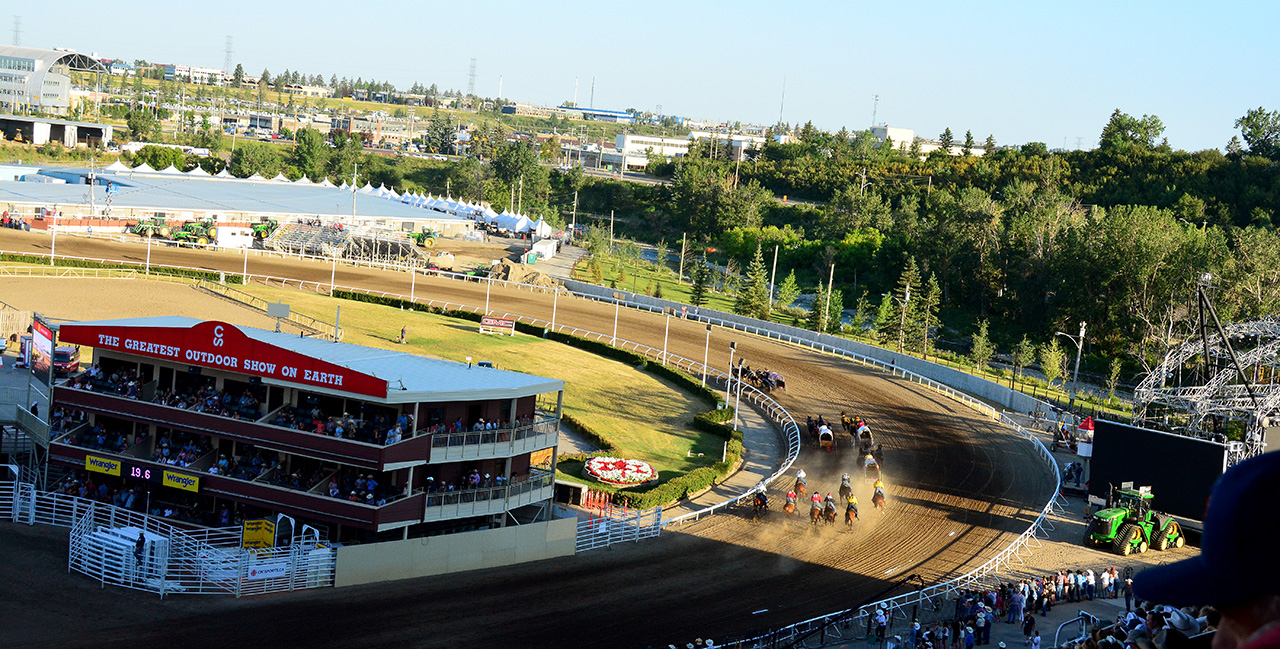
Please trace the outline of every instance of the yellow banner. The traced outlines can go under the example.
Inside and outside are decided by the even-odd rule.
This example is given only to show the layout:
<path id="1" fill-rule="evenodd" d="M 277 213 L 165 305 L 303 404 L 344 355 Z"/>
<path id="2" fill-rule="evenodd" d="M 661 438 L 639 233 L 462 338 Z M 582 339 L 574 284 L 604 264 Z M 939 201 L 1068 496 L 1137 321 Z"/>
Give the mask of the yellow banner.
<path id="1" fill-rule="evenodd" d="M 193 492 L 199 492 L 199 478 L 194 476 L 168 471 L 164 471 L 163 476 L 163 485 Z"/>
<path id="2" fill-rule="evenodd" d="M 85 470 L 116 476 L 121 476 L 121 462 L 118 460 L 90 455 L 86 455 L 85 460 Z"/>
<path id="3" fill-rule="evenodd" d="M 249 548 L 269 548 L 274 546 L 276 523 L 270 519 L 252 519 L 243 521 L 242 536 L 242 547 Z"/>

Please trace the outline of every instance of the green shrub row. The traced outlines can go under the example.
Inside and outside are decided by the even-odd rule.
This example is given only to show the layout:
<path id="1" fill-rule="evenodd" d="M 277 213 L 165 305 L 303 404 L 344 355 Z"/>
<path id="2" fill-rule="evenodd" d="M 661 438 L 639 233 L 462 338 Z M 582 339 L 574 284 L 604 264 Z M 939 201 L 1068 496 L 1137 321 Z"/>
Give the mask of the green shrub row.
<path id="1" fill-rule="evenodd" d="M 242 284 L 242 275 L 227 272 L 170 268 L 159 266 L 155 266 L 149 271 L 154 274 L 181 277 L 187 277 L 215 281 L 223 280 L 227 284 Z M 53 266 L 60 267 L 96 269 L 127 270 L 137 271 L 144 269 L 136 265 L 109 263 L 85 260 L 55 258 Z M 8 253 L 0 253 L 0 262 L 22 263 L 40 265 L 48 265 L 48 259 L 36 256 Z"/>

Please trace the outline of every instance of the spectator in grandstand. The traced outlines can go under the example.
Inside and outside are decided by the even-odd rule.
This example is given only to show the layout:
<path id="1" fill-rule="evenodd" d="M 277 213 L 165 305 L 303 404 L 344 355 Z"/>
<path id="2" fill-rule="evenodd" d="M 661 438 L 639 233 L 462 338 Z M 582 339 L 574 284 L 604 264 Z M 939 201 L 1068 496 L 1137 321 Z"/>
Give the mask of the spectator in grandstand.
<path id="1" fill-rule="evenodd" d="M 1171 564 L 1148 569 L 1138 573 L 1134 581 L 1134 594 L 1142 600 L 1162 602 L 1178 606 L 1211 604 L 1221 616 L 1213 642 L 1213 649 L 1280 649 L 1280 554 L 1275 552 L 1274 540 L 1280 535 L 1280 517 L 1275 516 L 1275 496 L 1280 493 L 1280 454 L 1271 451 L 1234 466 L 1220 477 L 1212 492 L 1206 514 L 1200 555 Z"/>

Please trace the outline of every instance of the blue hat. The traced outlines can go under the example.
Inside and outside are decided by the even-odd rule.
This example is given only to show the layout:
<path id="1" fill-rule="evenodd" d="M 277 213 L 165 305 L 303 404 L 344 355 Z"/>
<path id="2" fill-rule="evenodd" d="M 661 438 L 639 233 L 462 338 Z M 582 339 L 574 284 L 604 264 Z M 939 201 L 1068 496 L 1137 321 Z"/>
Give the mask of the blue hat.
<path id="1" fill-rule="evenodd" d="M 1276 516 L 1276 499 L 1280 492 L 1280 452 L 1270 452 L 1250 459 L 1231 468 L 1220 477 L 1212 491 L 1206 513 L 1200 555 L 1167 565 L 1148 569 L 1136 574 L 1133 585 L 1135 595 L 1141 599 L 1180 607 L 1191 605 L 1220 605 L 1249 599 L 1266 594 L 1280 594 L 1280 559 L 1274 552 L 1275 540 L 1280 533 L 1280 517 Z"/>

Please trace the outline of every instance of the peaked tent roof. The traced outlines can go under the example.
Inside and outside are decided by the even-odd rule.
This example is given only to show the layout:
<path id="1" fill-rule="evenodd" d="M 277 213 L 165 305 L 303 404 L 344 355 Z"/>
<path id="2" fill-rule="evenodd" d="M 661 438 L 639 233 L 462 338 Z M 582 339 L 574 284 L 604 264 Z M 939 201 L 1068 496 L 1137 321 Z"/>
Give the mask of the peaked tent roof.
<path id="1" fill-rule="evenodd" d="M 156 173 L 156 170 L 144 162 L 144 163 L 135 167 L 130 170 L 136 173 Z"/>
<path id="2" fill-rule="evenodd" d="M 171 164 L 171 165 L 160 171 L 159 173 L 172 175 L 177 174 L 183 174 L 183 172 Z"/>
<path id="3" fill-rule="evenodd" d="M 265 181 L 266 179 L 258 173 L 254 173 L 249 177 L 245 180 L 256 181 Z"/>
<path id="4" fill-rule="evenodd" d="M 222 178 L 236 178 L 225 168 L 215 174 L 215 177 Z"/>
<path id="5" fill-rule="evenodd" d="M 104 168 L 104 171 L 111 171 L 116 172 L 125 171 L 129 171 L 130 169 L 128 166 L 123 164 L 120 160 L 116 160 L 116 161 Z"/>
<path id="6" fill-rule="evenodd" d="M 185 174 L 191 176 L 209 176 L 208 172 L 198 166 Z"/>

